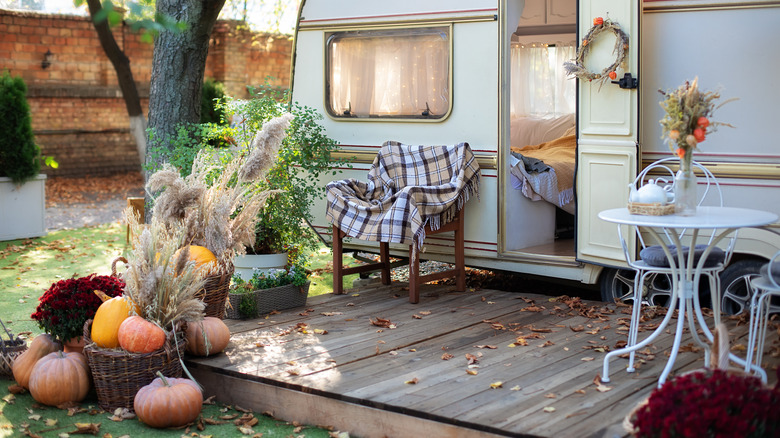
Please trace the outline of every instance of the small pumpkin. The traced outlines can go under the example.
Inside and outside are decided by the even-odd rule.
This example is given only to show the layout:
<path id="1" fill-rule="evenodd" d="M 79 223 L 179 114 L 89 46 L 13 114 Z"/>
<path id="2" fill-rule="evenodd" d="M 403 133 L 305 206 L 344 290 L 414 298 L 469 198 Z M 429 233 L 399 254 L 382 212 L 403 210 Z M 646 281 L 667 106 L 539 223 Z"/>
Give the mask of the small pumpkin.
<path id="1" fill-rule="evenodd" d="M 40 334 L 33 339 L 29 345 L 27 350 L 14 359 L 12 367 L 13 377 L 21 387 L 28 389 L 30 376 L 33 368 L 38 361 L 44 356 L 62 349 L 62 345 L 58 342 L 49 334 Z"/>
<path id="2" fill-rule="evenodd" d="M 103 301 L 96 312 L 92 323 L 91 332 L 91 340 L 98 346 L 102 348 L 116 348 L 119 346 L 118 337 L 118 331 L 121 324 L 132 312 L 139 314 L 140 310 L 132 301 L 129 297 L 124 296 L 110 297 L 102 292 L 97 290 L 95 292 Z"/>
<path id="3" fill-rule="evenodd" d="M 230 340 L 230 332 L 228 327 L 221 319 L 214 317 L 206 317 L 201 321 L 188 323 L 185 335 L 186 341 L 186 351 L 192 355 L 203 356 L 207 356 L 221 352 L 225 349 Z"/>
<path id="4" fill-rule="evenodd" d="M 163 347 L 166 338 L 165 331 L 157 325 L 137 315 L 133 315 L 128 317 L 120 324 L 117 335 L 119 345 L 128 352 L 137 353 L 149 353 L 157 350 Z"/>
<path id="5" fill-rule="evenodd" d="M 134 411 L 140 421 L 151 427 L 157 428 L 178 427 L 186 425 L 196 420 L 201 412 L 203 400 L 202 392 L 195 381 L 184 378 L 165 378 L 159 370 L 157 376 L 150 384 L 139 389 L 134 398 Z"/>
<path id="6" fill-rule="evenodd" d="M 86 396 L 90 387 L 90 374 L 86 359 L 83 354 L 74 352 L 68 353 L 58 351 L 49 354 L 39 360 L 32 369 L 29 381 L 29 390 L 32 397 L 39 403 L 51 406 L 55 406 L 69 402 L 81 402 Z"/>

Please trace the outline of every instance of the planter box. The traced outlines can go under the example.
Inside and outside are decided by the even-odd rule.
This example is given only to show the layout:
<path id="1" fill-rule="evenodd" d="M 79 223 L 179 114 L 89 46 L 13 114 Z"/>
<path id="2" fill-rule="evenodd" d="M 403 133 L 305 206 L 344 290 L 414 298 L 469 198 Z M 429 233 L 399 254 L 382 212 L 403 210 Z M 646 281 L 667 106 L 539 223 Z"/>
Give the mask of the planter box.
<path id="1" fill-rule="evenodd" d="M 45 213 L 45 186 L 46 174 L 40 174 L 35 178 L 26 182 L 20 186 L 16 186 L 8 177 L 0 177 L 0 241 L 46 236 Z"/>
<path id="2" fill-rule="evenodd" d="M 229 303 L 226 317 L 230 319 L 250 318 L 269 313 L 275 310 L 283 310 L 292 308 L 305 306 L 311 281 L 308 281 L 303 288 L 292 285 L 281 286 L 274 288 L 258 290 L 245 294 L 238 294 L 230 293 L 228 296 Z M 239 308 L 242 298 L 249 295 L 255 301 L 256 307 L 256 312 L 252 315 L 243 315 L 239 312 Z"/>

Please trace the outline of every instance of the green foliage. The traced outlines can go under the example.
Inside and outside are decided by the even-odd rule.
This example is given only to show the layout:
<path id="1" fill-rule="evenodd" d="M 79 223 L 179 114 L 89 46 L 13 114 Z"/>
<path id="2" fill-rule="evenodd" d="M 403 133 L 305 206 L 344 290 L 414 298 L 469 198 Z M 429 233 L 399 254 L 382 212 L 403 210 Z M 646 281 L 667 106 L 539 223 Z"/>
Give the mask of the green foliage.
<path id="1" fill-rule="evenodd" d="M 217 103 L 225 98 L 225 93 L 223 84 L 211 78 L 207 78 L 203 85 L 201 97 L 201 106 L 200 123 L 212 123 L 220 125 L 226 124 L 225 116 L 223 107 Z"/>
<path id="2" fill-rule="evenodd" d="M 129 1 L 120 3 L 120 7 L 127 7 L 127 16 L 110 0 L 103 0 L 101 9 L 91 18 L 97 23 L 107 20 L 111 28 L 122 23 L 123 19 L 130 27 L 133 32 L 141 32 L 141 41 L 151 44 L 156 36 L 163 31 L 178 32 L 186 30 L 188 26 L 186 22 L 180 22 L 170 16 L 155 12 L 155 2 L 149 0 Z M 74 6 L 79 7 L 86 4 L 86 0 L 73 0 Z"/>
<path id="3" fill-rule="evenodd" d="M 35 141 L 32 129 L 30 111 L 26 96 L 27 86 L 21 77 L 12 77 L 8 71 L 4 71 L 0 78 L 0 134 L 0 176 L 9 177 L 14 183 L 19 184 L 31 179 L 38 174 L 40 167 L 40 150 Z"/>

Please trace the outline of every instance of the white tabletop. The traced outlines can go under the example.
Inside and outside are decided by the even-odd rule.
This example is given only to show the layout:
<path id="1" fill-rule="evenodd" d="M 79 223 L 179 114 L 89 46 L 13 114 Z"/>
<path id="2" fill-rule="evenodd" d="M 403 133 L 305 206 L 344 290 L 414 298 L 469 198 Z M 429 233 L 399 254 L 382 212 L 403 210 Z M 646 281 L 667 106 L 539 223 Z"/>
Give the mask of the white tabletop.
<path id="1" fill-rule="evenodd" d="M 691 216 L 667 215 L 660 216 L 640 215 L 630 214 L 627 208 L 619 208 L 602 211 L 597 215 L 601 220 L 622 224 L 652 227 L 681 228 L 697 228 L 701 229 L 754 227 L 768 225 L 778 220 L 777 214 L 760 210 L 742 208 L 699 206 L 695 215 Z"/>

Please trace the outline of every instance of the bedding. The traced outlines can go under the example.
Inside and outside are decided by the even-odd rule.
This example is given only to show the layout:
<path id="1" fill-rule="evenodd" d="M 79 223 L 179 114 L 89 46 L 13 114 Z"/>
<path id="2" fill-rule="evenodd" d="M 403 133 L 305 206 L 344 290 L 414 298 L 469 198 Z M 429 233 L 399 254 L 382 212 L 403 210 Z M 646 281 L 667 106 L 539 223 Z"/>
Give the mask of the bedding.
<path id="1" fill-rule="evenodd" d="M 544 143 L 522 147 L 512 146 L 510 157 L 510 173 L 513 187 L 522 191 L 523 194 L 533 200 L 545 200 L 559 207 L 570 214 L 574 214 L 575 208 L 573 187 L 575 166 L 576 134 L 565 131 L 566 135 Z M 530 159 L 539 160 L 550 168 L 540 171 L 528 170 L 526 164 Z M 543 169 L 544 167 L 534 162 L 534 166 L 538 169 Z"/>

